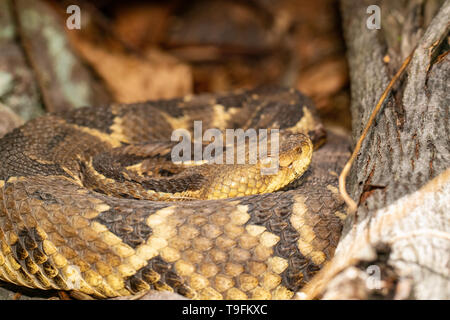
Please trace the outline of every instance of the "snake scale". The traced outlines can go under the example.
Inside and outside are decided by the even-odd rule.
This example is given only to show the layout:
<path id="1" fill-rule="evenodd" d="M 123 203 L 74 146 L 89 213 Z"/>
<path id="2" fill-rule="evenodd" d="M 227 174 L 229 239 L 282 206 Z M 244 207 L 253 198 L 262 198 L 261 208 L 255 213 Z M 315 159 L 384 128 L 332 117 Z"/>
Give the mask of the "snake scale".
<path id="1" fill-rule="evenodd" d="M 329 133 L 324 147 L 325 132 L 312 103 L 296 90 L 280 88 L 260 88 L 223 94 L 192 95 L 175 99 L 82 108 L 62 113 L 51 113 L 31 121 L 5 135 L 0 142 L 0 279 L 20 286 L 39 289 L 73 290 L 99 298 L 131 295 L 144 290 L 168 290 L 195 299 L 288 299 L 301 289 L 333 254 L 341 232 L 344 208 L 337 190 L 337 174 L 348 156 L 348 142 L 337 135 Z M 193 120 L 201 120 L 204 128 L 279 128 L 281 133 L 280 162 L 281 179 L 258 175 L 250 165 L 178 165 L 169 161 L 170 137 L 173 130 L 180 127 L 193 130 Z M 312 145 L 303 134 L 308 135 L 316 149 L 309 167 Z M 283 164 L 285 154 L 293 158 Z M 213 200 L 209 195 L 215 192 Z"/>

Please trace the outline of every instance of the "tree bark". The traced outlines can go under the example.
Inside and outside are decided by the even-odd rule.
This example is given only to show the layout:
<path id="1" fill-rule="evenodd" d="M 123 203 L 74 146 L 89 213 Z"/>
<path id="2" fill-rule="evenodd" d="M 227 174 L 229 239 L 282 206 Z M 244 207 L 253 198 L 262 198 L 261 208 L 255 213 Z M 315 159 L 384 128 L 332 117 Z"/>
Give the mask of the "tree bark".
<path id="1" fill-rule="evenodd" d="M 450 142 L 450 127 L 449 110 L 450 100 L 448 75 L 450 74 L 449 31 L 450 1 L 378 1 L 377 5 L 381 8 L 381 29 L 370 30 L 365 26 L 369 15 L 365 10 L 376 1 L 342 0 L 341 5 L 351 80 L 351 94 L 352 132 L 354 143 L 358 139 L 377 101 L 404 59 L 417 47 L 410 63 L 404 74 L 389 95 L 362 145 L 361 151 L 352 167 L 346 189 L 359 206 L 356 214 L 349 216 L 333 260 L 298 297 L 302 298 L 389 298 L 450 299 Z M 380 278 L 378 288 L 367 284 L 375 276 Z"/>
<path id="2" fill-rule="evenodd" d="M 30 67 L 28 66 L 26 56 L 18 40 L 19 34 L 13 11 L 14 6 L 11 0 L 0 1 L 0 102 L 25 121 L 36 117 L 43 114 L 45 108 L 41 101 L 40 93 L 36 79 Z M 6 124 L 6 116 L 4 116 L 0 124 L 0 130 L 3 134 L 12 127 Z"/>
<path id="3" fill-rule="evenodd" d="M 14 0 L 17 24 L 22 45 L 32 68 L 36 76 L 42 98 L 47 111 L 52 112 L 69 110 L 90 105 L 99 105 L 111 102 L 109 93 L 94 75 L 90 69 L 80 60 L 71 47 L 66 37 L 65 25 L 50 4 L 44 1 L 20 0 Z"/>

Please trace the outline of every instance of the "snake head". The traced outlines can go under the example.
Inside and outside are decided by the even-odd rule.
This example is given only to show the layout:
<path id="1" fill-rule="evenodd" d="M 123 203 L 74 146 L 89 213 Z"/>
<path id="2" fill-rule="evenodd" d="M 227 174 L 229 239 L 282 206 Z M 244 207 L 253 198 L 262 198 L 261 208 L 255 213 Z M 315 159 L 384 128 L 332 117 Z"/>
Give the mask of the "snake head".
<path id="1" fill-rule="evenodd" d="M 280 144 L 279 159 L 279 164 L 281 168 L 293 169 L 293 174 L 297 177 L 302 175 L 306 170 L 310 163 L 312 156 L 313 149 L 313 145 L 309 137 L 303 134 L 299 133 L 300 134 L 291 134 L 283 138 Z"/>
<path id="2" fill-rule="evenodd" d="M 308 168 L 312 158 L 313 149 L 313 145 L 309 137 L 300 133 L 292 134 L 283 135 L 280 137 L 278 159 L 278 167 L 273 174 L 268 176 L 270 181 L 267 185 L 267 192 L 272 192 L 280 189 L 296 179 L 303 175 Z"/>
<path id="3" fill-rule="evenodd" d="M 212 166 L 207 174 L 210 176 L 209 182 L 205 188 L 204 198 L 209 199 L 215 199 L 236 197 L 257 194 L 274 192 L 282 188 L 301 176 L 307 169 L 311 161 L 313 149 L 313 145 L 310 139 L 306 135 L 298 133 L 294 134 L 290 133 L 288 134 L 281 134 L 274 149 L 273 141 L 269 141 L 267 149 L 267 157 L 258 160 L 257 164 L 228 165 Z"/>

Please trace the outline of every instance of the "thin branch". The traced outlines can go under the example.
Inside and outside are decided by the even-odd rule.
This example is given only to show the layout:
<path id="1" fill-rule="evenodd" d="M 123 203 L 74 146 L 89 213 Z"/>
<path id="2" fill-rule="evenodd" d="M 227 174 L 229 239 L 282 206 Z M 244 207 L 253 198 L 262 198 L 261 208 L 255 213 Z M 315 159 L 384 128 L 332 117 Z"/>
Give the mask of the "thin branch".
<path id="1" fill-rule="evenodd" d="M 415 48 L 410 55 L 406 58 L 400 68 L 389 83 L 371 114 L 369 119 L 362 133 L 350 158 L 344 167 L 340 175 L 339 180 L 339 187 L 340 193 L 345 202 L 348 206 L 349 214 L 356 212 L 357 208 L 357 204 L 348 194 L 346 188 L 346 179 L 353 163 L 357 156 L 361 148 L 362 143 L 366 137 L 369 130 L 381 108 L 387 96 L 391 90 L 393 86 L 402 74 L 408 65 L 415 51 Z"/>

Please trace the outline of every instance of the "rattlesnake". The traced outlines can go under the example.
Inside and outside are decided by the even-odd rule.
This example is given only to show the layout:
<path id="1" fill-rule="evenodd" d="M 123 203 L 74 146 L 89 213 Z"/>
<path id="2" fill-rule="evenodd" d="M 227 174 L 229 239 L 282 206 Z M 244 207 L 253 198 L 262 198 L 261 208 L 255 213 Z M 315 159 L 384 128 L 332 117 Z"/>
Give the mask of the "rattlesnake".
<path id="1" fill-rule="evenodd" d="M 0 142 L 0 279 L 21 286 L 40 289 L 74 290 L 99 298 L 122 296 L 150 289 L 174 291 L 189 298 L 204 299 L 289 299 L 306 283 L 333 254 L 342 229 L 343 203 L 337 191 L 337 174 L 348 156 L 348 140 L 336 134 L 328 133 L 327 141 L 323 147 L 325 132 L 312 103 L 296 90 L 280 88 L 260 88 L 224 94 L 206 94 L 126 105 L 122 104 L 82 108 L 62 113 L 52 113 L 33 120 L 5 135 Z M 280 172 L 287 171 L 274 186 L 272 176 L 260 176 L 253 165 L 193 165 L 185 167 L 170 161 L 171 134 L 177 127 L 193 131 L 193 120 L 201 120 L 204 128 L 250 128 L 279 129 L 281 134 L 280 159 L 288 158 L 280 168 Z M 315 147 L 311 165 L 303 175 L 310 161 L 312 146 L 308 136 Z"/>

